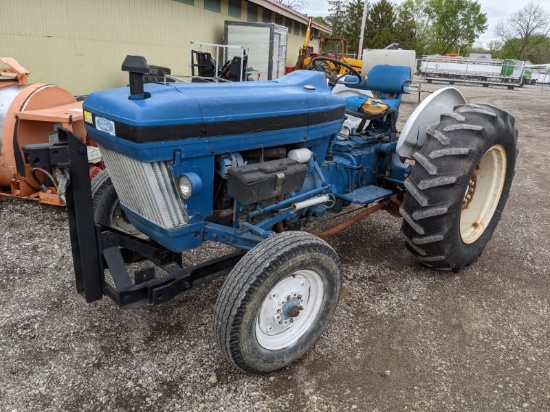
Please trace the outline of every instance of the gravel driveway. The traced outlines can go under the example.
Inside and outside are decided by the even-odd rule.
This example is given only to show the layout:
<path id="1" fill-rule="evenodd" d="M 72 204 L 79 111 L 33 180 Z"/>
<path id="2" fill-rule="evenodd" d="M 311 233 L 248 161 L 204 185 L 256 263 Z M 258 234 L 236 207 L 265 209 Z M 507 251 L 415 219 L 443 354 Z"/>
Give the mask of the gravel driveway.
<path id="1" fill-rule="evenodd" d="M 303 359 L 283 370 L 263 376 L 245 375 L 229 365 L 214 345 L 210 330 L 214 306 L 222 280 L 200 286 L 164 305 L 120 310 L 108 298 L 88 305 L 75 291 L 65 210 L 21 201 L 0 201 L 0 411 L 165 410 L 202 411 L 407 411 L 550 411 L 550 180 L 547 176 L 550 153 L 550 87 L 531 86 L 515 89 L 457 86 L 473 102 L 487 102 L 508 110 L 516 118 L 520 151 L 511 195 L 493 239 L 479 260 L 461 273 L 441 273 L 419 266 L 405 248 L 398 220 L 381 211 L 329 240 L 343 261 L 344 284 L 338 309 L 326 333 Z M 217 251 L 215 244 L 189 253 L 189 261 Z M 401 118 L 405 120 L 417 104 L 409 102 L 402 105 Z M 422 97 L 442 86 L 422 84 Z M 338 219 L 315 222 L 320 227 L 331 227 Z"/>

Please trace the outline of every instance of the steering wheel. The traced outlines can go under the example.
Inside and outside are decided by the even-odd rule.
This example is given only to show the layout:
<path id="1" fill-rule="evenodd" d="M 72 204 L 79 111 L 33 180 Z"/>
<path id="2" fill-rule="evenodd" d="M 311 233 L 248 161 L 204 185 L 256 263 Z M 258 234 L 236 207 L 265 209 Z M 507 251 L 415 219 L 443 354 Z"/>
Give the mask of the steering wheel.
<path id="1" fill-rule="evenodd" d="M 332 64 L 342 66 L 348 70 L 346 72 L 340 75 L 334 75 L 332 76 L 327 74 L 329 86 L 334 87 L 339 83 L 349 86 L 355 86 L 360 84 L 363 80 L 360 72 L 359 72 L 352 66 L 340 60 L 324 56 L 314 58 L 311 62 L 312 66 L 315 70 L 320 71 L 326 73 L 327 65 L 321 66 L 320 62 L 331 62 Z M 342 79 L 350 74 L 357 77 L 357 81 L 352 82 L 340 81 Z"/>

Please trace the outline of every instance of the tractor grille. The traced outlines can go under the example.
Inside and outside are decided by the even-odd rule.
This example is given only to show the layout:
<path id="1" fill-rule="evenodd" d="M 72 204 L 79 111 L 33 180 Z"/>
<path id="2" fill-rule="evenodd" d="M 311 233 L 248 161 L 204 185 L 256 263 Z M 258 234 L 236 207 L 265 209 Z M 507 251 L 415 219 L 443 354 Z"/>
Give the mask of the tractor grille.
<path id="1" fill-rule="evenodd" d="M 142 162 L 120 154 L 100 146 L 101 153 L 115 189 L 122 204 L 144 218 L 166 229 L 170 229 L 183 225 L 188 222 L 185 206 L 176 193 L 172 184 L 171 174 L 167 162 Z"/>

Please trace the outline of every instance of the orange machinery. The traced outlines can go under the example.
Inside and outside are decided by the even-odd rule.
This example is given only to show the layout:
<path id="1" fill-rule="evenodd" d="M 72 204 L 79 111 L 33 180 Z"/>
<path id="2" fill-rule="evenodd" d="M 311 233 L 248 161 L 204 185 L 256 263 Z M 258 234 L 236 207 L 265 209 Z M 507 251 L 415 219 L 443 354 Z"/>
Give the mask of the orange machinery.
<path id="1" fill-rule="evenodd" d="M 28 144 L 47 143 L 56 139 L 56 128 L 61 126 L 66 128 L 85 141 L 86 135 L 83 119 L 82 103 L 66 90 L 59 86 L 40 83 L 27 83 L 30 73 L 11 57 L 0 57 L 0 197 L 16 197 L 34 200 L 53 205 L 63 205 L 62 201 L 57 196 L 55 178 L 46 174 L 51 171 L 33 170 L 24 161 L 23 146 Z"/>

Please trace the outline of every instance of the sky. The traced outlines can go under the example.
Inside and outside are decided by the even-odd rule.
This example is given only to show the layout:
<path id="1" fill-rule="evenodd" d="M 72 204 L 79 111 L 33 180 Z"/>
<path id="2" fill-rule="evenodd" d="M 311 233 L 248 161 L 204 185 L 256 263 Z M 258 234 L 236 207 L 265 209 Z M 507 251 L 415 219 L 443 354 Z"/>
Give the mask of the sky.
<path id="1" fill-rule="evenodd" d="M 501 20 L 506 20 L 513 13 L 523 8 L 526 2 L 514 0 L 478 0 L 481 5 L 481 11 L 487 15 L 488 21 L 488 30 L 478 38 L 476 44 L 484 47 L 488 46 L 489 41 L 497 39 L 494 29 L 497 23 Z M 327 0 L 308 0 L 302 12 L 303 13 L 314 17 L 319 16 L 325 17 L 329 14 L 328 9 L 328 4 Z M 546 4 L 547 0 L 534 1 L 543 6 L 546 10 L 550 11 L 550 7 Z M 400 0 L 393 0 L 394 3 L 399 4 L 403 1 Z M 372 2 L 377 0 L 369 0 Z"/>

